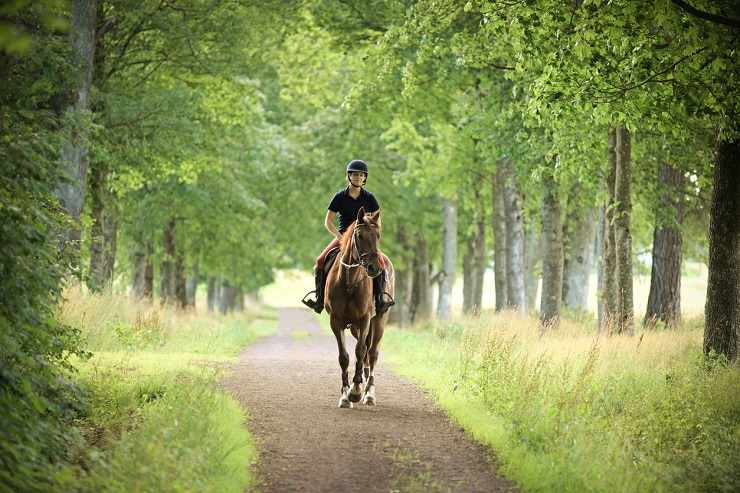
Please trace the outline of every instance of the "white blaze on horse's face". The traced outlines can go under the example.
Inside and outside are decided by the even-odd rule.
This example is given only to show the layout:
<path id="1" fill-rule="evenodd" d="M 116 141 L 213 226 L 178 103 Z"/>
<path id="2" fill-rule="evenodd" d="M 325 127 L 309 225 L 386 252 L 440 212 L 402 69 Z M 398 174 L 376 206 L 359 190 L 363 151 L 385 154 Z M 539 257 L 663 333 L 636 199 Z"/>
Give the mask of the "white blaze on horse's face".
<path id="1" fill-rule="evenodd" d="M 382 271 L 380 264 L 378 250 L 377 246 L 380 236 L 381 225 L 380 220 L 380 210 L 373 213 L 365 213 L 363 207 L 358 214 L 357 223 L 355 229 L 355 237 L 357 249 L 360 256 L 360 261 L 370 277 L 377 277 Z"/>

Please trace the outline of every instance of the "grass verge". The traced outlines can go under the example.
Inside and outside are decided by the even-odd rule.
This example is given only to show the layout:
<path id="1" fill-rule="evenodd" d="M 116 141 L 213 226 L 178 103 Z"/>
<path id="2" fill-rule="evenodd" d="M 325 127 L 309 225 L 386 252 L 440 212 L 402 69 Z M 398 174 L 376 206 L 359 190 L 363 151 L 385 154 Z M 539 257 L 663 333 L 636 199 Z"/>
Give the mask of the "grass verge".
<path id="1" fill-rule="evenodd" d="M 635 337 L 599 338 L 581 325 L 564 322 L 560 330 L 539 337 L 536 321 L 507 314 L 441 324 L 430 324 L 411 330 L 388 330 L 383 342 L 391 365 L 431 390 L 448 413 L 476 439 L 492 447 L 501 463 L 501 471 L 527 491 L 594 491 L 617 492 L 656 491 L 740 491 L 740 369 L 720 364 L 708 364 L 701 356 L 701 329 L 694 324 L 682 330 L 638 333 Z"/>
<path id="2" fill-rule="evenodd" d="M 87 406 L 75 424 L 80 438 L 69 450 L 69 461 L 54 473 L 60 491 L 91 492 L 95 491 L 122 492 L 148 491 L 189 492 L 241 492 L 253 482 L 248 465 L 256 460 L 256 449 L 246 428 L 244 413 L 233 398 L 219 389 L 217 383 L 240 349 L 258 337 L 271 333 L 276 326 L 272 313 L 254 311 L 228 316 L 205 316 L 157 307 L 118 296 L 91 296 L 72 290 L 60 312 L 62 321 L 80 328 L 93 355 L 87 360 L 78 360 L 76 379 L 86 394 Z"/>

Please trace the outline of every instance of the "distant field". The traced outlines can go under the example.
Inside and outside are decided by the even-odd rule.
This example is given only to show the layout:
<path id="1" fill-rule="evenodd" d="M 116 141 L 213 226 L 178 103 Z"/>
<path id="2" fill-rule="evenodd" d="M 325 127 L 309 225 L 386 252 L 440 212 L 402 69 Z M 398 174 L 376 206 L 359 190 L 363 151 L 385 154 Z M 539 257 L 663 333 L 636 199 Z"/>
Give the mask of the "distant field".
<path id="1" fill-rule="evenodd" d="M 314 282 L 311 272 L 297 270 L 285 270 L 276 272 L 276 281 L 260 291 L 261 300 L 269 305 L 278 307 L 287 306 L 301 306 L 300 300 L 309 291 L 313 289 Z M 707 276 L 706 265 L 698 263 L 689 263 L 684 268 L 690 273 L 682 277 L 681 297 L 682 313 L 688 317 L 694 317 L 703 314 L 706 294 Z M 636 318 L 641 319 L 644 314 L 649 293 L 650 280 L 649 276 L 636 276 L 634 280 L 634 302 Z M 487 271 L 484 281 L 484 290 L 483 309 L 494 308 L 494 277 L 492 271 Z M 462 276 L 458 274 L 453 295 L 453 306 L 461 312 L 462 302 Z M 589 301 L 589 309 L 596 314 L 596 275 L 592 275 L 590 280 Z"/>

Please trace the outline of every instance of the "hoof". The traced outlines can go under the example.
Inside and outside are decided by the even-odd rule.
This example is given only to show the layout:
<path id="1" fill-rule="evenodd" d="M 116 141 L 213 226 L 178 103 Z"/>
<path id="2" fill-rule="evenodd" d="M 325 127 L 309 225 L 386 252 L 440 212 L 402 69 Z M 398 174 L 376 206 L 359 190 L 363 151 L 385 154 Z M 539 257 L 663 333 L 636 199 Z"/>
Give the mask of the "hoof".
<path id="1" fill-rule="evenodd" d="M 376 404 L 375 397 L 371 395 L 368 394 L 367 393 L 363 399 L 363 404 L 369 406 L 375 406 Z"/>
<path id="2" fill-rule="evenodd" d="M 341 408 L 351 409 L 353 406 L 352 402 L 348 399 L 344 397 L 343 397 L 339 399 L 338 407 Z"/>
<path id="3" fill-rule="evenodd" d="M 360 402 L 362 395 L 361 393 L 355 394 L 354 393 L 350 393 L 348 397 L 350 402 L 355 403 Z"/>

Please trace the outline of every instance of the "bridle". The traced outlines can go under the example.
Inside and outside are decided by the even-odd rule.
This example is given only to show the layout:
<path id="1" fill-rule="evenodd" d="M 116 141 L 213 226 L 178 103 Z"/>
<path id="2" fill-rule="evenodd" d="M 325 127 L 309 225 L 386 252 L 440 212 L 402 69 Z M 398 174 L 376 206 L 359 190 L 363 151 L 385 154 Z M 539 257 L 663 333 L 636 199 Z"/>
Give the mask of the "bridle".
<path id="1" fill-rule="evenodd" d="M 359 247 L 358 234 L 358 229 L 361 225 L 357 224 L 353 232 L 352 242 L 352 247 L 357 254 L 359 262 L 355 263 L 347 264 L 340 258 L 341 265 L 349 270 L 356 267 L 363 267 L 368 277 L 373 278 L 378 276 L 382 270 L 378 272 L 378 274 L 371 276 L 368 271 L 368 258 L 373 255 L 377 256 L 377 252 L 361 252 Z M 353 256 L 351 252 L 350 257 L 351 261 Z"/>

